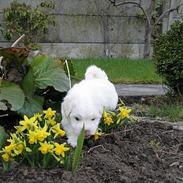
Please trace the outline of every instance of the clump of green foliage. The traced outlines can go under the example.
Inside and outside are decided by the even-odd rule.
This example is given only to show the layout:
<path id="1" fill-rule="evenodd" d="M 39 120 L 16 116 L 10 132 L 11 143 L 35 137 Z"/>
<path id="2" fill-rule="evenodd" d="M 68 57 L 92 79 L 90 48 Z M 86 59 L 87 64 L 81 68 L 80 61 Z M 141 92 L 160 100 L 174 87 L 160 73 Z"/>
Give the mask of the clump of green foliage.
<path id="1" fill-rule="evenodd" d="M 66 92 L 69 88 L 69 84 L 67 75 L 65 73 L 63 63 L 60 61 L 45 55 L 39 55 L 35 57 L 31 58 L 26 58 L 26 50 L 23 48 L 5 48 L 0 50 L 0 56 L 3 56 L 2 67 L 3 67 L 2 79 L 0 85 L 0 110 L 3 111 L 9 111 L 9 110 L 17 112 L 18 114 L 31 116 L 35 113 L 42 111 L 44 104 L 48 99 L 50 105 L 52 102 L 52 98 L 46 94 L 51 90 L 53 94 L 55 90 L 59 93 Z M 57 102 L 59 102 L 59 107 L 61 99 L 57 98 Z M 19 56 L 19 52 L 21 55 L 25 54 L 23 58 Z"/>
<path id="2" fill-rule="evenodd" d="M 155 62 L 158 74 L 160 74 L 165 80 L 165 84 L 170 87 L 171 90 L 175 95 L 182 96 L 183 92 L 183 23 L 181 22 L 176 22 L 172 25 L 170 30 L 163 34 L 155 41 L 154 46 L 154 53 L 153 55 Z"/>
<path id="3" fill-rule="evenodd" d="M 53 15 L 48 14 L 48 10 L 53 9 L 54 9 L 55 6 L 53 2 L 49 0 L 45 2 L 42 2 L 35 7 L 32 7 L 32 6 L 25 3 L 20 3 L 16 1 L 18 0 L 14 0 L 10 3 L 10 7 L 4 9 L 3 16 L 4 21 L 2 27 L 2 32 L 4 36 L 8 41 L 13 40 L 15 40 L 23 34 L 27 35 L 26 36 L 24 40 L 24 45 L 27 46 L 31 44 L 29 43 L 36 43 L 40 41 L 40 39 L 44 37 L 48 30 L 48 26 L 52 25 L 56 25 L 54 20 Z"/>

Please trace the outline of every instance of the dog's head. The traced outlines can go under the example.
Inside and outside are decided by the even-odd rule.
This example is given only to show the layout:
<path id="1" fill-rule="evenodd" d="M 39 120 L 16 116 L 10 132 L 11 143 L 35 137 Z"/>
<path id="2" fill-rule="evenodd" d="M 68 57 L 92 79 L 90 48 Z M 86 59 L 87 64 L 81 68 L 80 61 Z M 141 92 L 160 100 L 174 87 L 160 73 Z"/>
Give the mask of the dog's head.
<path id="1" fill-rule="evenodd" d="M 68 96 L 66 96 L 63 103 L 62 104 L 62 111 L 63 121 L 68 121 L 66 122 L 70 124 L 64 124 L 68 127 L 70 126 L 75 134 L 79 135 L 80 132 L 84 125 L 85 135 L 86 138 L 92 135 L 94 135 L 97 129 L 100 122 L 100 120 L 102 116 L 103 109 L 102 105 L 97 104 L 92 101 L 91 100 L 86 98 L 84 99 L 75 98 Z"/>

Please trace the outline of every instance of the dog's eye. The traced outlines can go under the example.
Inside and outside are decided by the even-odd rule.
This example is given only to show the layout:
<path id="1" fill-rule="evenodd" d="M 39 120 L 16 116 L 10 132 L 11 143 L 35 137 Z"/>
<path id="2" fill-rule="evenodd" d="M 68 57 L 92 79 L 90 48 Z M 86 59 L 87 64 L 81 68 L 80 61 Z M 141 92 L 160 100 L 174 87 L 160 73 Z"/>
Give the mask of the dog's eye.
<path id="1" fill-rule="evenodd" d="M 75 117 L 76 122 L 77 121 L 81 121 L 80 120 L 78 117 Z"/>
<path id="2" fill-rule="evenodd" d="M 93 121 L 97 118 L 93 118 L 91 120 Z"/>

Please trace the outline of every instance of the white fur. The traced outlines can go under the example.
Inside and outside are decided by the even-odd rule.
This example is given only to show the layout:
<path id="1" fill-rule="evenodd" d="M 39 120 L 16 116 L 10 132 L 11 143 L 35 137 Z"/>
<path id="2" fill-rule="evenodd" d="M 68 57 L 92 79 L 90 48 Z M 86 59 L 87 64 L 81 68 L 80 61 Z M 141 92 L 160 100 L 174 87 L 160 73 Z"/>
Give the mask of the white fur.
<path id="1" fill-rule="evenodd" d="M 62 125 L 67 135 L 69 144 L 74 147 L 77 145 L 77 139 L 80 132 L 84 125 L 85 130 L 85 134 L 88 136 L 94 135 L 98 127 L 104 109 L 110 110 L 114 110 L 116 108 L 118 100 L 118 96 L 113 84 L 108 80 L 106 73 L 99 68 L 95 66 L 91 66 L 87 68 L 85 75 L 85 79 L 80 82 L 72 87 L 69 91 L 64 100 L 62 104 Z"/>

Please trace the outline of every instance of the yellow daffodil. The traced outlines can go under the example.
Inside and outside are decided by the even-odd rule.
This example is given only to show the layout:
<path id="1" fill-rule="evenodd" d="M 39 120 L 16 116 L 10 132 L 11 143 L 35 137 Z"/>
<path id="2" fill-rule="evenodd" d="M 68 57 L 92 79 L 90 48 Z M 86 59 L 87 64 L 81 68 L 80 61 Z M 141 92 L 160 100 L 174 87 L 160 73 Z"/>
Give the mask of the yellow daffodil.
<path id="1" fill-rule="evenodd" d="M 10 138 L 6 141 L 10 142 L 10 145 L 14 147 L 16 147 L 17 144 L 22 143 L 22 141 L 19 136 L 15 133 L 12 133 L 10 134 L 11 138 Z M 9 148 L 10 148 L 10 147 L 9 146 Z"/>
<path id="2" fill-rule="evenodd" d="M 57 123 L 54 119 L 50 119 L 46 121 L 48 125 L 49 124 L 52 126 L 56 125 Z"/>
<path id="3" fill-rule="evenodd" d="M 24 120 L 22 120 L 18 123 L 22 126 L 17 126 L 16 129 L 17 129 L 17 133 L 20 133 L 27 129 L 27 130 L 32 129 L 36 129 L 37 127 L 37 121 L 35 116 L 30 118 L 30 120 L 25 114 L 24 116 Z"/>
<path id="4" fill-rule="evenodd" d="M 56 111 L 51 109 L 52 108 L 49 108 L 45 111 L 42 112 L 45 114 L 45 119 L 50 119 L 54 117 L 56 113 Z"/>
<path id="5" fill-rule="evenodd" d="M 54 143 L 55 146 L 54 151 L 56 155 L 60 156 L 61 155 L 63 157 L 65 157 L 65 152 L 70 150 L 70 148 L 69 147 L 65 147 L 66 144 L 64 143 L 62 144 Z"/>
<path id="6" fill-rule="evenodd" d="M 15 149 L 14 150 L 14 154 L 12 154 L 12 156 L 16 156 L 23 153 L 23 151 L 27 149 L 26 143 L 25 139 L 24 141 L 19 141 L 16 145 Z"/>
<path id="7" fill-rule="evenodd" d="M 34 113 L 34 117 L 37 119 L 35 120 L 42 121 L 42 115 L 40 113 L 36 113 L 35 115 Z"/>
<path id="8" fill-rule="evenodd" d="M 41 141 L 41 142 L 45 140 L 45 138 L 46 138 L 51 135 L 49 132 L 47 132 L 48 127 L 46 123 L 45 126 L 43 128 L 36 130 L 37 136 L 36 135 L 37 140 Z"/>
<path id="9" fill-rule="evenodd" d="M 25 147 L 24 146 L 23 142 L 21 143 L 16 144 L 16 148 L 15 146 L 14 151 L 15 155 L 23 154 L 22 153 Z"/>
<path id="10" fill-rule="evenodd" d="M 11 159 L 10 158 L 9 154 L 5 153 L 2 155 L 2 159 L 6 162 L 7 162 Z"/>
<path id="11" fill-rule="evenodd" d="M 52 149 L 55 147 L 53 145 L 46 142 L 42 143 L 40 141 L 40 145 L 39 150 L 40 150 L 42 154 L 47 154 L 48 152 L 52 152 Z"/>
<path id="12" fill-rule="evenodd" d="M 100 131 L 102 130 L 97 130 L 94 135 L 94 140 L 97 140 L 104 134 Z"/>
<path id="13" fill-rule="evenodd" d="M 51 131 L 55 134 L 54 138 L 57 138 L 55 137 L 59 136 L 63 137 L 65 135 L 65 131 L 61 129 L 60 128 L 60 124 L 59 123 L 57 124 L 51 128 Z"/>
<path id="14" fill-rule="evenodd" d="M 29 130 L 28 136 L 29 142 L 30 144 L 34 144 L 37 143 L 37 132 L 35 131 L 31 131 Z"/>
<path id="15" fill-rule="evenodd" d="M 10 145 L 4 147 L 3 151 L 7 154 L 11 154 L 13 150 L 15 145 L 11 143 L 12 144 L 8 144 Z"/>
<path id="16" fill-rule="evenodd" d="M 130 111 L 131 113 L 131 109 L 129 109 L 126 107 L 119 107 L 119 114 L 121 118 L 122 119 L 130 117 L 129 116 Z"/>
<path id="17" fill-rule="evenodd" d="M 11 138 L 10 137 L 7 141 L 13 144 L 15 144 L 20 141 L 22 140 L 18 137 L 18 135 L 14 133 L 12 133 L 10 134 Z"/>
<path id="18" fill-rule="evenodd" d="M 108 125 L 109 127 L 113 122 L 113 121 L 112 117 L 109 113 L 105 112 L 104 111 L 103 116 L 104 123 Z"/>
<path id="19" fill-rule="evenodd" d="M 29 131 L 29 134 L 27 134 L 28 136 L 29 142 L 30 144 L 34 144 L 37 143 L 37 139 L 36 136 L 37 138 L 37 133 L 34 131 Z"/>
<path id="20" fill-rule="evenodd" d="M 23 149 L 24 149 L 24 145 L 22 144 L 24 144 L 22 140 L 16 135 L 18 134 L 10 134 L 11 136 L 11 138 L 6 141 L 10 142 L 10 143 L 9 145 L 4 147 L 3 151 L 4 153 L 9 155 L 12 156 L 12 157 L 22 153 Z"/>

